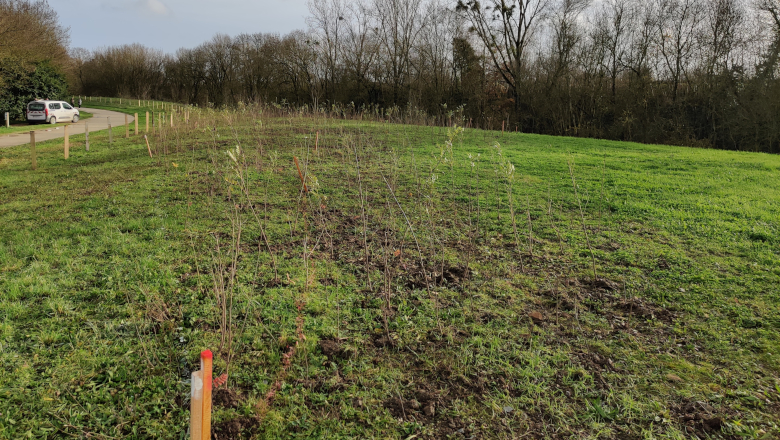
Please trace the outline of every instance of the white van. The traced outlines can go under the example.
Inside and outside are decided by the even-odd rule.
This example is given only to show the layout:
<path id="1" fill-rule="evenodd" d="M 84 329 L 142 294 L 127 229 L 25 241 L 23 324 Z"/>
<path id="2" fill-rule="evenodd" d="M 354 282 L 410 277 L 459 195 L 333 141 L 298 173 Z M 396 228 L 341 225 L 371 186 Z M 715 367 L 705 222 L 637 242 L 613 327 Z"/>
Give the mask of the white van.
<path id="1" fill-rule="evenodd" d="M 26 120 L 31 123 L 42 122 L 53 124 L 61 122 L 71 121 L 75 123 L 79 120 L 80 115 L 79 110 L 73 107 L 65 101 L 59 101 L 39 100 L 31 102 L 27 105 Z"/>

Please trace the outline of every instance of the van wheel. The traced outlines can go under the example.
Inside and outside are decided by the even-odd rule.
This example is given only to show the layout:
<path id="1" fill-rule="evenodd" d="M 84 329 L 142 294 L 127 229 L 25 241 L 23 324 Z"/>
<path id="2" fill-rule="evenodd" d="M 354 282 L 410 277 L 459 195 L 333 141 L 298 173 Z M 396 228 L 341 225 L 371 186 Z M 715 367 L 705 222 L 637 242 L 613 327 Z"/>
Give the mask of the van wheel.
<path id="1" fill-rule="evenodd" d="M 74 115 L 72 119 L 72 122 L 75 123 L 79 121 L 79 115 Z"/>
<path id="2" fill-rule="evenodd" d="M 56 117 L 54 117 L 52 116 L 49 121 L 49 123 L 53 125 L 56 124 Z"/>

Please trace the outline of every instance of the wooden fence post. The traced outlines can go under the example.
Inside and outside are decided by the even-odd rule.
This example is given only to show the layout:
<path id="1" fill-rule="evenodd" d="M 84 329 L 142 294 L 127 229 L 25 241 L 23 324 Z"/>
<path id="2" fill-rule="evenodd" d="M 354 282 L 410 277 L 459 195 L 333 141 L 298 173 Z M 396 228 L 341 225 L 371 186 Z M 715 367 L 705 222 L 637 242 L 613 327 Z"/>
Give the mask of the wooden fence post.
<path id="1" fill-rule="evenodd" d="M 146 111 L 145 124 L 146 125 L 145 129 L 145 133 L 149 134 L 149 113 L 150 112 Z"/>
<path id="2" fill-rule="evenodd" d="M 88 153 L 89 150 L 89 137 L 88 122 L 85 122 L 85 148 Z"/>
<path id="3" fill-rule="evenodd" d="M 5 112 L 5 122 L 6 128 L 9 128 L 10 124 L 10 116 L 9 112 Z"/>
<path id="4" fill-rule="evenodd" d="M 36 146 L 35 141 L 35 133 L 34 131 L 30 131 L 30 142 L 31 154 L 32 170 L 36 170 L 37 168 Z"/>
<path id="5" fill-rule="evenodd" d="M 134 113 L 134 134 L 136 137 L 139 133 L 138 126 L 138 113 Z"/>
<path id="6" fill-rule="evenodd" d="M 124 115 L 125 125 L 125 138 L 128 139 L 129 137 L 129 130 L 128 115 L 126 114 Z"/>
<path id="7" fill-rule="evenodd" d="M 66 160 L 69 159 L 69 140 L 68 125 L 64 125 L 64 157 Z"/>
<path id="8" fill-rule="evenodd" d="M 154 157 L 152 155 L 152 154 L 150 146 L 147 135 L 144 135 L 144 139 L 146 143 L 148 151 L 150 158 Z"/>
<path id="9" fill-rule="evenodd" d="M 172 128 L 174 127 L 173 118 L 173 112 L 171 112 L 170 117 L 170 127 Z"/>

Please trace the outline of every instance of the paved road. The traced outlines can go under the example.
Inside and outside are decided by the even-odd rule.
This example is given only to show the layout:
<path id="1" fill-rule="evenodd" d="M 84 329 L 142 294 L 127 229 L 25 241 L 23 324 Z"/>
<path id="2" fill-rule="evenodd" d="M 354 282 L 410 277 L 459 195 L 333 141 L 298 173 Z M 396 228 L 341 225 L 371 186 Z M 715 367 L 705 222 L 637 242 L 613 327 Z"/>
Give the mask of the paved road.
<path id="1" fill-rule="evenodd" d="M 125 114 L 106 110 L 85 108 L 83 106 L 80 110 L 92 113 L 94 117 L 69 125 L 69 136 L 83 134 L 85 129 L 85 124 L 88 124 L 89 132 L 104 130 L 108 128 L 108 121 L 110 120 L 112 126 L 115 127 L 124 125 L 125 119 Z M 61 138 L 65 137 L 63 128 L 65 124 L 56 124 L 54 125 L 31 125 L 31 130 L 36 132 L 36 143 L 48 140 Z M 30 139 L 29 132 L 21 132 L 5 135 L 0 135 L 0 148 L 4 148 L 21 145 L 28 144 Z M 135 120 L 132 115 L 127 115 L 129 124 Z"/>

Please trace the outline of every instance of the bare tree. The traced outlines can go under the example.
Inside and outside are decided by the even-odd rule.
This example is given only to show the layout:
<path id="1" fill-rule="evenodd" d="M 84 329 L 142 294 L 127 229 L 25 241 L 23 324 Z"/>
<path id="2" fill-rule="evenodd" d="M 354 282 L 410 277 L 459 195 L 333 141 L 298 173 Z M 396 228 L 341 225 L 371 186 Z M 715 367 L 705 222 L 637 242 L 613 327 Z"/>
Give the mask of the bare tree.
<path id="1" fill-rule="evenodd" d="M 201 92 L 205 84 L 206 77 L 205 68 L 205 54 L 203 50 L 199 48 L 195 49 L 186 49 L 182 48 L 177 51 L 176 56 L 169 61 L 165 68 L 168 85 L 170 88 L 170 96 L 174 99 L 188 103 L 205 104 L 208 102 L 205 98 L 201 102 Z"/>
<path id="2" fill-rule="evenodd" d="M 740 35 L 745 18 L 745 13 L 742 3 L 737 0 L 712 0 L 707 4 L 705 28 L 702 33 L 702 45 L 705 49 L 704 60 L 707 75 L 711 77 L 721 71 L 728 69 L 728 61 L 739 43 Z"/>
<path id="3" fill-rule="evenodd" d="M 73 77 L 73 81 L 75 81 L 75 89 L 80 93 L 85 89 L 86 83 L 86 77 L 85 64 L 89 62 L 92 57 L 91 52 L 83 48 L 74 48 L 70 50 L 69 55 L 71 62 L 71 72 Z"/>
<path id="4" fill-rule="evenodd" d="M 233 40 L 230 36 L 223 34 L 218 34 L 212 38 L 212 40 L 204 44 L 200 47 L 203 52 L 205 64 L 205 84 L 209 101 L 218 106 L 235 103 L 237 103 L 235 85 L 236 74 L 235 67 L 238 63 L 238 52 Z"/>
<path id="5" fill-rule="evenodd" d="M 238 49 L 239 64 L 237 68 L 237 80 L 240 84 L 242 98 L 250 102 L 256 102 L 268 98 L 274 83 L 278 81 L 278 76 L 274 68 L 273 59 L 274 47 L 279 45 L 280 39 L 275 35 L 259 33 L 255 34 L 242 34 L 236 37 L 235 42 Z"/>
<path id="6" fill-rule="evenodd" d="M 656 23 L 657 29 L 657 42 L 663 62 L 672 84 L 672 101 L 677 102 L 679 86 L 686 75 L 696 48 L 696 36 L 699 30 L 699 26 L 703 18 L 702 5 L 698 0 L 656 0 L 658 7 L 658 15 Z"/>
<path id="7" fill-rule="evenodd" d="M 335 87 L 341 66 L 342 40 L 345 31 L 345 16 L 347 12 L 346 0 L 308 0 L 308 7 L 311 14 L 308 20 L 309 24 L 314 30 L 318 38 L 320 57 L 324 62 L 324 93 L 326 98 L 334 99 Z"/>
<path id="8" fill-rule="evenodd" d="M 768 13 L 771 17 L 775 25 L 775 31 L 780 33 L 780 0 L 755 0 L 755 7 L 759 10 Z"/>
<path id="9" fill-rule="evenodd" d="M 373 0 L 372 11 L 375 15 L 376 31 L 381 52 L 385 82 L 389 83 L 392 103 L 407 102 L 409 96 L 402 96 L 402 90 L 407 88 L 412 65 L 412 52 L 422 30 L 426 24 L 427 17 L 423 14 L 422 0 Z"/>
<path id="10" fill-rule="evenodd" d="M 627 68 L 631 42 L 631 34 L 639 10 L 634 0 L 606 0 L 595 20 L 595 38 L 597 42 L 597 47 L 601 48 L 603 55 L 601 62 L 610 80 L 610 91 L 612 102 L 616 101 L 617 77 Z"/>
<path id="11" fill-rule="evenodd" d="M 631 71 L 638 80 L 650 76 L 651 52 L 655 38 L 656 30 L 657 16 L 654 3 L 650 3 L 638 4 L 635 7 L 636 18 L 629 37 L 629 48 L 626 54 L 625 67 Z"/>
<path id="12" fill-rule="evenodd" d="M 67 58 L 67 48 L 69 41 L 69 29 L 59 24 L 57 13 L 51 8 L 45 0 L 0 0 L 0 59 L 14 57 L 32 61 L 51 60 L 56 64 L 63 65 Z"/>
<path id="13" fill-rule="evenodd" d="M 294 31 L 282 39 L 278 48 L 275 52 L 274 60 L 275 64 L 281 71 L 287 85 L 292 87 L 292 97 L 297 101 L 307 101 L 316 102 L 321 92 L 316 75 L 316 71 L 318 60 L 317 52 L 314 47 L 314 38 L 301 31 Z"/>
<path id="14" fill-rule="evenodd" d="M 416 48 L 413 63 L 415 80 L 419 95 L 418 104 L 428 103 L 431 108 L 435 105 L 440 112 L 439 105 L 447 102 L 447 94 L 451 93 L 453 61 L 452 40 L 460 33 L 461 25 L 461 18 L 445 6 L 441 0 L 431 0 L 425 6 L 424 16 L 433 18 L 423 28 Z"/>
<path id="15" fill-rule="evenodd" d="M 520 93 L 523 66 L 528 48 L 535 30 L 546 15 L 550 5 L 550 0 L 490 0 L 485 7 L 477 0 L 459 0 L 456 9 L 463 14 L 469 21 L 473 30 L 487 48 L 492 62 L 501 77 L 509 87 L 515 98 L 515 107 Z"/>

